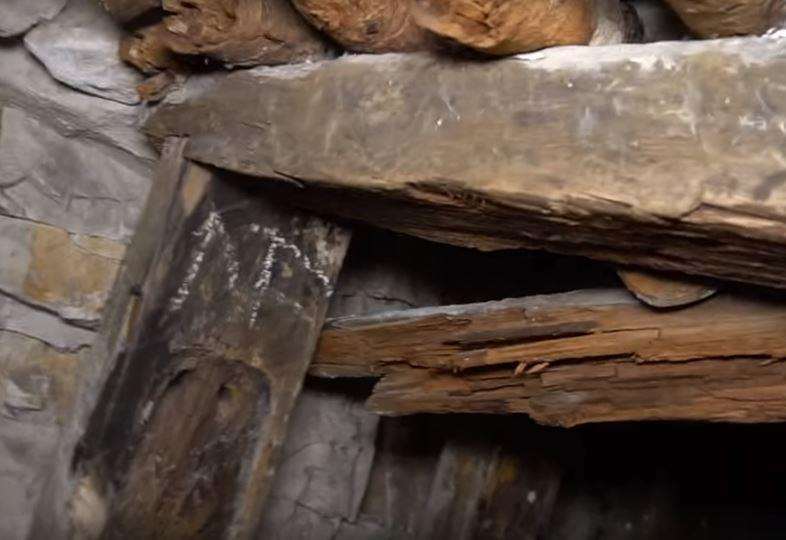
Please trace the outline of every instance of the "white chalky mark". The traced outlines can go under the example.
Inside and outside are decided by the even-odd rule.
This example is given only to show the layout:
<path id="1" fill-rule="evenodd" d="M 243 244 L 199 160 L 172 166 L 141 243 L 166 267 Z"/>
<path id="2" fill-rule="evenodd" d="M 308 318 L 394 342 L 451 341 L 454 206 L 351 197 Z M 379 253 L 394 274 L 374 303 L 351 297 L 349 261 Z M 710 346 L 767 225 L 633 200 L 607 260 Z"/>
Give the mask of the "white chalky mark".
<path id="1" fill-rule="evenodd" d="M 184 279 L 177 291 L 170 301 L 169 306 L 170 313 L 179 310 L 189 296 L 191 287 L 198 274 L 205 256 L 205 251 L 216 234 L 224 231 L 223 223 L 218 212 L 211 211 L 207 218 L 192 235 L 202 238 L 197 248 L 193 254 Z"/>
<path id="2" fill-rule="evenodd" d="M 526 500 L 527 499 L 528 504 L 533 504 L 536 502 L 537 498 L 537 492 L 533 490 L 530 490 L 527 494 Z"/>
<path id="3" fill-rule="evenodd" d="M 333 293 L 330 287 L 330 278 L 319 268 L 315 267 L 309 257 L 301 251 L 299 247 L 289 242 L 279 234 L 279 229 L 266 227 L 261 229 L 270 240 L 270 244 L 264 258 L 259 275 L 253 286 L 256 291 L 257 297 L 252 306 L 249 322 L 249 327 L 253 327 L 257 320 L 262 301 L 262 297 L 272 281 L 273 269 L 277 253 L 281 250 L 290 250 L 296 259 L 300 259 L 304 268 L 317 277 L 327 289 L 328 297 Z M 303 309 L 303 306 L 294 301 L 293 305 L 298 309 Z"/>

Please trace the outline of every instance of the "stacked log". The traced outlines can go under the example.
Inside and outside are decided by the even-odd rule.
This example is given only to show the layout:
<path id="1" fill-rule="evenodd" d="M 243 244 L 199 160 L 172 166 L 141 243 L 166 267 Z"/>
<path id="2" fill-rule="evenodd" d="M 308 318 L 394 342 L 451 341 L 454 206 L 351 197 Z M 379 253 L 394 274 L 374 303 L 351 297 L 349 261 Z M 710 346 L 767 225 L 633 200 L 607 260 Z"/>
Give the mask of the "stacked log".
<path id="1" fill-rule="evenodd" d="M 487 0 L 480 2 L 468 0 L 416 0 L 415 5 L 415 19 L 420 26 L 482 52 L 495 55 L 510 55 L 560 45 L 592 44 L 596 45 L 632 41 L 638 34 L 638 20 L 630 8 L 617 0 L 509 0 L 505 1 Z"/>
<path id="2" fill-rule="evenodd" d="M 439 47 L 439 43 L 435 36 L 417 24 L 413 16 L 410 0 L 362 0 L 358 1 L 346 0 L 292 0 L 299 12 L 312 24 L 349 51 L 377 53 L 388 52 L 402 52 L 434 49 Z"/>
<path id="3" fill-rule="evenodd" d="M 704 38 L 711 38 L 740 35 L 757 35 L 762 34 L 781 23 L 786 9 L 782 0 L 665 0 L 695 35 Z"/>

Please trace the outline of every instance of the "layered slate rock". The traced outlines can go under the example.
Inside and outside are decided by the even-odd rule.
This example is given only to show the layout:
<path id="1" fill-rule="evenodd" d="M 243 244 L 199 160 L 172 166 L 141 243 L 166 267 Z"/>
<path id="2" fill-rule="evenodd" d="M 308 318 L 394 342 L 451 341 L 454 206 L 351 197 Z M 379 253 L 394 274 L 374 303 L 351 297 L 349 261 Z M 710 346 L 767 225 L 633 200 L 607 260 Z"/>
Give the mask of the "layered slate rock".
<path id="1" fill-rule="evenodd" d="M 25 36 L 25 45 L 46 67 L 50 74 L 58 80 L 83 92 L 127 104 L 135 104 L 140 101 L 135 88 L 142 80 L 141 74 L 121 61 L 118 55 L 118 43 L 123 35 L 122 31 L 95 0 L 71 0 L 65 10 L 53 20 L 40 24 Z"/>
<path id="2" fill-rule="evenodd" d="M 83 325 L 96 324 L 122 258 L 124 245 L 94 236 L 70 235 L 64 230 L 28 221 L 0 216 L 0 253 L 5 254 L 4 264 L 0 266 L 0 290 L 30 303 L 55 312 L 62 318 Z"/>
<path id="3" fill-rule="evenodd" d="M 51 224 L 74 233 L 100 236 L 121 241 L 129 238 L 133 231 L 150 184 L 150 167 L 148 163 L 131 157 L 116 149 L 105 148 L 77 137 L 63 136 L 51 127 L 19 109 L 7 107 L 2 110 L 2 132 L 0 136 L 0 213 Z"/>
<path id="4" fill-rule="evenodd" d="M 14 332 L 0 330 L 0 462 L 2 466 L 0 477 L 0 496 L 2 500 L 3 518 L 0 522 L 0 538 L 17 538 L 29 528 L 32 518 L 31 510 L 36 496 L 43 486 L 57 441 L 61 424 L 70 412 L 76 392 L 75 368 L 80 358 L 78 354 L 61 352 L 39 341 Z"/>
<path id="5" fill-rule="evenodd" d="M 7 37 L 21 34 L 40 21 L 50 19 L 58 14 L 65 4 L 67 0 L 4 0 L 2 8 L 2 17 L 0 17 L 0 37 Z"/>
<path id="6" fill-rule="evenodd" d="M 298 182 L 313 189 L 289 189 L 289 197 L 306 205 L 434 240 L 485 249 L 528 247 L 780 287 L 786 286 L 786 174 L 783 141 L 786 125 L 786 42 L 766 37 L 714 41 L 555 49 L 493 62 L 451 61 L 427 55 L 356 56 L 305 66 L 258 69 L 232 75 L 209 92 L 184 103 L 162 107 L 146 127 L 155 139 L 174 133 L 191 136 L 185 154 L 194 159 L 262 178 Z"/>
<path id="7" fill-rule="evenodd" d="M 134 156 L 150 161 L 155 156 L 139 130 L 141 108 L 91 96 L 73 90 L 59 83 L 50 76 L 46 69 L 21 44 L 9 43 L 0 43 L 0 64 L 3 68 L 3 75 L 0 79 L 0 103 L 10 104 L 47 123 L 64 136 L 101 142 L 109 146 L 119 148 Z"/>

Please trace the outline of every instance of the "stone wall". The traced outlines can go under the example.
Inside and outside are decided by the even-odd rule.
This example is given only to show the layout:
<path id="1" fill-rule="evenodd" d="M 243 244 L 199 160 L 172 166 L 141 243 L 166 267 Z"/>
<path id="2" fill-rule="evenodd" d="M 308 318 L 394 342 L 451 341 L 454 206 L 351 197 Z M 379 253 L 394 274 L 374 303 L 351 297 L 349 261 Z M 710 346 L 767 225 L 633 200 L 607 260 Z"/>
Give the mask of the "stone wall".
<path id="1" fill-rule="evenodd" d="M 154 153 L 137 128 L 147 108 L 138 102 L 135 87 L 142 77 L 117 59 L 118 30 L 96 0 L 12 0 L 4 2 L 0 19 L 0 231 L 0 517 L 0 539 L 26 538 L 31 517 L 61 426 L 69 412 L 78 384 L 76 373 L 92 341 L 104 303 L 149 188 Z"/>

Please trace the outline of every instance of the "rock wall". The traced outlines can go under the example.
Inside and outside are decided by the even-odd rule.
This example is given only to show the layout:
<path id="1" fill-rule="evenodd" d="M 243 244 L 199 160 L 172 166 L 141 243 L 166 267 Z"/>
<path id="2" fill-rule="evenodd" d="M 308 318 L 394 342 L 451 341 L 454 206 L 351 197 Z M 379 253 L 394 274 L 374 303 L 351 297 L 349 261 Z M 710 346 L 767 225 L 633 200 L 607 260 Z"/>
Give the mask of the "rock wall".
<path id="1" fill-rule="evenodd" d="M 26 538 L 35 501 L 39 496 L 60 428 L 69 413 L 78 385 L 76 374 L 93 339 L 103 305 L 147 194 L 154 153 L 137 129 L 146 107 L 139 104 L 135 88 L 142 76 L 116 59 L 119 31 L 96 0 L 63 0 L 13 0 L 4 2 L 0 19 L 0 312 L 0 517 L 0 539 Z"/>

